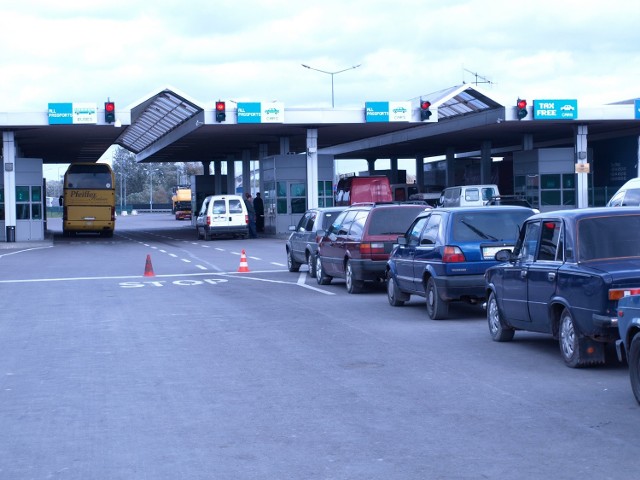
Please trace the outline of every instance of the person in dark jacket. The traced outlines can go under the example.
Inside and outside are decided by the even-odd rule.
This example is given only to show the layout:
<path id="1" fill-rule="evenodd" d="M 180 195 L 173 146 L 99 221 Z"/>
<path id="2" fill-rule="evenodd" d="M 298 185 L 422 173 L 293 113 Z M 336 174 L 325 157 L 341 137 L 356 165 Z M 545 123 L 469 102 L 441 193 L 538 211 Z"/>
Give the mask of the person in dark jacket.
<path id="1" fill-rule="evenodd" d="M 248 191 L 245 195 L 245 203 L 249 219 L 249 238 L 257 238 L 256 225 L 256 216 L 255 209 L 253 203 L 251 194 Z"/>
<path id="2" fill-rule="evenodd" d="M 253 202 L 256 218 L 256 227 L 258 232 L 264 232 L 264 204 L 260 192 L 257 192 Z"/>

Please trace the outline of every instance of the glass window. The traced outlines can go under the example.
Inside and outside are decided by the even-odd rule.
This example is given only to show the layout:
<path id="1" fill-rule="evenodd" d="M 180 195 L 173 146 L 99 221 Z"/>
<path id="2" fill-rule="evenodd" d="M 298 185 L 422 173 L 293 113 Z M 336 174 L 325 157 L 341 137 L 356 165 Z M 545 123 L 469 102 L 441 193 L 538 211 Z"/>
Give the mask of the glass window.
<path id="1" fill-rule="evenodd" d="M 546 221 L 542 223 L 541 230 L 540 246 L 537 257 L 537 260 L 548 261 L 552 261 L 556 260 L 561 236 L 561 223 L 557 221 Z"/>
<path id="2" fill-rule="evenodd" d="M 292 198 L 291 201 L 291 213 L 294 214 L 304 213 L 306 210 L 306 198 Z"/>
<path id="3" fill-rule="evenodd" d="M 501 211 L 499 212 L 459 212 L 453 213 L 452 226 L 452 240 L 456 242 L 499 241 L 514 241 L 518 236 L 519 228 L 530 215 L 530 211 L 519 212 Z"/>
<path id="4" fill-rule="evenodd" d="M 414 223 L 409 229 L 406 234 L 407 242 L 408 245 L 417 245 L 419 241 L 420 235 L 424 227 L 427 222 L 429 217 L 422 217 L 417 220 Z"/>
<path id="5" fill-rule="evenodd" d="M 317 216 L 317 212 L 310 212 L 303 218 L 305 218 L 304 231 L 310 232 L 313 231 L 314 222 L 315 222 Z"/>
<path id="6" fill-rule="evenodd" d="M 292 197 L 295 197 L 306 196 L 306 184 L 302 183 L 294 183 L 290 184 L 290 193 Z"/>
<path id="7" fill-rule="evenodd" d="M 243 213 L 241 202 L 241 200 L 236 199 L 233 199 L 229 200 L 229 209 L 230 213 Z"/>
<path id="8" fill-rule="evenodd" d="M 31 211 L 32 213 L 31 218 L 34 220 L 42 220 L 42 204 L 40 203 L 32 203 L 31 206 Z"/>
<path id="9" fill-rule="evenodd" d="M 465 201 L 478 201 L 480 198 L 480 194 L 479 190 L 474 188 L 475 189 L 466 189 L 465 192 Z"/>
<path id="10" fill-rule="evenodd" d="M 612 232 L 636 232 L 640 230 L 640 215 L 616 215 L 581 219 L 577 225 L 577 244 L 579 261 L 585 261 L 598 259 L 640 257 L 640 242 L 632 235 L 612 235 Z"/>
<path id="11" fill-rule="evenodd" d="M 42 187 L 38 186 L 32 186 L 31 189 L 31 201 L 34 202 L 41 202 L 42 200 Z"/>
<path id="12" fill-rule="evenodd" d="M 16 219 L 19 220 L 29 220 L 30 218 L 29 204 L 27 203 L 24 203 L 20 204 L 16 204 Z"/>
<path id="13" fill-rule="evenodd" d="M 279 181 L 278 183 L 277 181 L 277 190 L 276 195 L 279 197 L 286 197 L 287 193 L 286 188 L 286 182 Z M 286 212 L 287 211 L 283 212 L 286 213 Z"/>
<path id="14" fill-rule="evenodd" d="M 4 203 L 4 188 L 2 187 L 0 187 L 0 203 Z"/>
<path id="15" fill-rule="evenodd" d="M 277 211 L 278 214 L 287 214 L 287 201 L 286 197 L 282 198 L 278 198 L 276 203 Z"/>
<path id="16" fill-rule="evenodd" d="M 532 262 L 534 260 L 539 238 L 540 226 L 540 222 L 531 222 L 527 224 L 524 240 L 521 249 L 519 257 L 522 261 L 528 262 Z"/>
<path id="17" fill-rule="evenodd" d="M 421 245 L 434 245 L 436 242 L 439 230 L 440 225 L 442 220 L 440 215 L 432 215 L 422 235 L 421 242 L 420 240 Z"/>
<path id="18" fill-rule="evenodd" d="M 334 232 L 338 235 L 347 235 L 352 224 L 355 218 L 357 211 L 350 211 L 342 220 L 340 224 L 337 226 L 337 230 Z"/>
<path id="19" fill-rule="evenodd" d="M 544 191 L 544 189 L 541 193 L 541 205 L 545 206 L 546 205 L 561 205 L 561 190 Z"/>
<path id="20" fill-rule="evenodd" d="M 561 189 L 561 174 L 542 174 L 541 177 L 541 189 L 545 190 L 546 189 Z"/>
<path id="21" fill-rule="evenodd" d="M 413 207 L 406 206 L 395 208 L 384 208 L 374 209 L 371 214 L 372 216 L 368 231 L 369 235 L 383 235 L 404 234 L 413 221 L 424 208 L 419 206 Z"/>
<path id="22" fill-rule="evenodd" d="M 30 197 L 29 194 L 29 187 L 27 186 L 17 186 L 16 189 L 16 201 L 19 202 L 29 202 Z"/>
<path id="23" fill-rule="evenodd" d="M 350 228 L 349 233 L 350 236 L 358 238 L 362 236 L 362 233 L 364 229 L 364 224 L 368 216 L 368 212 L 361 211 L 357 213 L 357 214 Z"/>
<path id="24" fill-rule="evenodd" d="M 214 200 L 214 202 L 212 208 L 212 213 L 215 214 L 225 214 L 226 212 L 225 201 L 221 199 L 219 200 Z"/>

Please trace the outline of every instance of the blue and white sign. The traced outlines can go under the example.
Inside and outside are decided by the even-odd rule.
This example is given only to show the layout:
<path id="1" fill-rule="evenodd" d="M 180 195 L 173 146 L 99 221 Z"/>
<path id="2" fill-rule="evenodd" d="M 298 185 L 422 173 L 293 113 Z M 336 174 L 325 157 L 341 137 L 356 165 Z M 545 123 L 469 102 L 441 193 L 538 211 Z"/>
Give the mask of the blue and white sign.
<path id="1" fill-rule="evenodd" d="M 284 123 L 284 106 L 282 102 L 269 102 L 265 103 L 257 102 L 239 102 L 237 105 L 237 123 Z"/>
<path id="2" fill-rule="evenodd" d="M 237 123 L 261 123 L 261 102 L 239 102 L 237 105 Z"/>
<path id="3" fill-rule="evenodd" d="M 48 117 L 50 125 L 61 124 L 73 124 L 73 103 L 48 103 Z"/>
<path id="4" fill-rule="evenodd" d="M 553 99 L 551 100 L 534 100 L 533 105 L 533 117 L 537 120 L 576 120 L 578 117 L 578 109 L 577 100 L 573 99 L 566 100 Z"/>
<path id="5" fill-rule="evenodd" d="M 365 102 L 365 119 L 367 123 L 382 122 L 389 122 L 389 102 Z"/>
<path id="6" fill-rule="evenodd" d="M 636 119 L 640 119 L 640 99 L 635 99 L 634 104 L 634 110 L 635 114 L 634 118 Z"/>
<path id="7" fill-rule="evenodd" d="M 407 122 L 411 120 L 411 102 L 365 102 L 365 118 L 367 123 L 382 122 Z"/>
<path id="8" fill-rule="evenodd" d="M 48 117 L 50 125 L 61 124 L 97 124 L 97 105 L 94 103 L 48 103 Z"/>

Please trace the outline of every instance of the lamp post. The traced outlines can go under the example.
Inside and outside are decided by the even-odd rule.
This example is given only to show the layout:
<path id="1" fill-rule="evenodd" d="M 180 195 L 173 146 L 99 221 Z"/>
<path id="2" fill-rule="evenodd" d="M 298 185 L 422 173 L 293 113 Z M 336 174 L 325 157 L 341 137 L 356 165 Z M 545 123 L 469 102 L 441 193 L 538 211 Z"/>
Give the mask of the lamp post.
<path id="1" fill-rule="evenodd" d="M 305 68 L 323 73 L 331 75 L 331 81 L 332 103 L 332 108 L 334 108 L 334 75 L 350 70 L 357 68 L 361 66 L 361 64 L 355 65 L 339 71 L 332 72 L 321 70 L 304 64 L 300 64 Z"/>
<path id="2" fill-rule="evenodd" d="M 151 169 L 150 167 L 149 171 L 150 187 L 150 211 L 152 214 L 153 210 L 153 191 L 152 176 L 154 171 L 159 171 L 161 170 L 157 168 L 155 169 Z"/>

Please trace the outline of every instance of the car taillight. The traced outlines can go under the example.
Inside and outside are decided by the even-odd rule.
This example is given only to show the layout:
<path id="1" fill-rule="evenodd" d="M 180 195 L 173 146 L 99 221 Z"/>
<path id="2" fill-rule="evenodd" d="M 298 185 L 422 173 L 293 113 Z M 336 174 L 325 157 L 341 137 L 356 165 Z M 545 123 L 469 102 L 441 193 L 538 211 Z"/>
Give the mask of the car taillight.
<path id="1" fill-rule="evenodd" d="M 207 226 L 210 226 L 211 224 L 211 217 L 209 216 L 206 217 L 206 222 Z"/>
<path id="2" fill-rule="evenodd" d="M 360 251 L 361 255 L 385 254 L 385 247 L 384 243 L 360 243 Z"/>
<path id="3" fill-rule="evenodd" d="M 622 289 L 610 289 L 608 293 L 608 298 L 612 301 L 616 301 L 620 299 L 625 296 L 640 294 L 640 288 Z"/>
<path id="4" fill-rule="evenodd" d="M 249 216 L 247 215 L 245 215 L 245 224 L 247 224 L 248 226 L 249 222 Z"/>
<path id="5" fill-rule="evenodd" d="M 446 263 L 450 263 L 463 262 L 465 261 L 465 257 L 459 247 L 453 246 L 445 246 L 442 261 Z"/>

